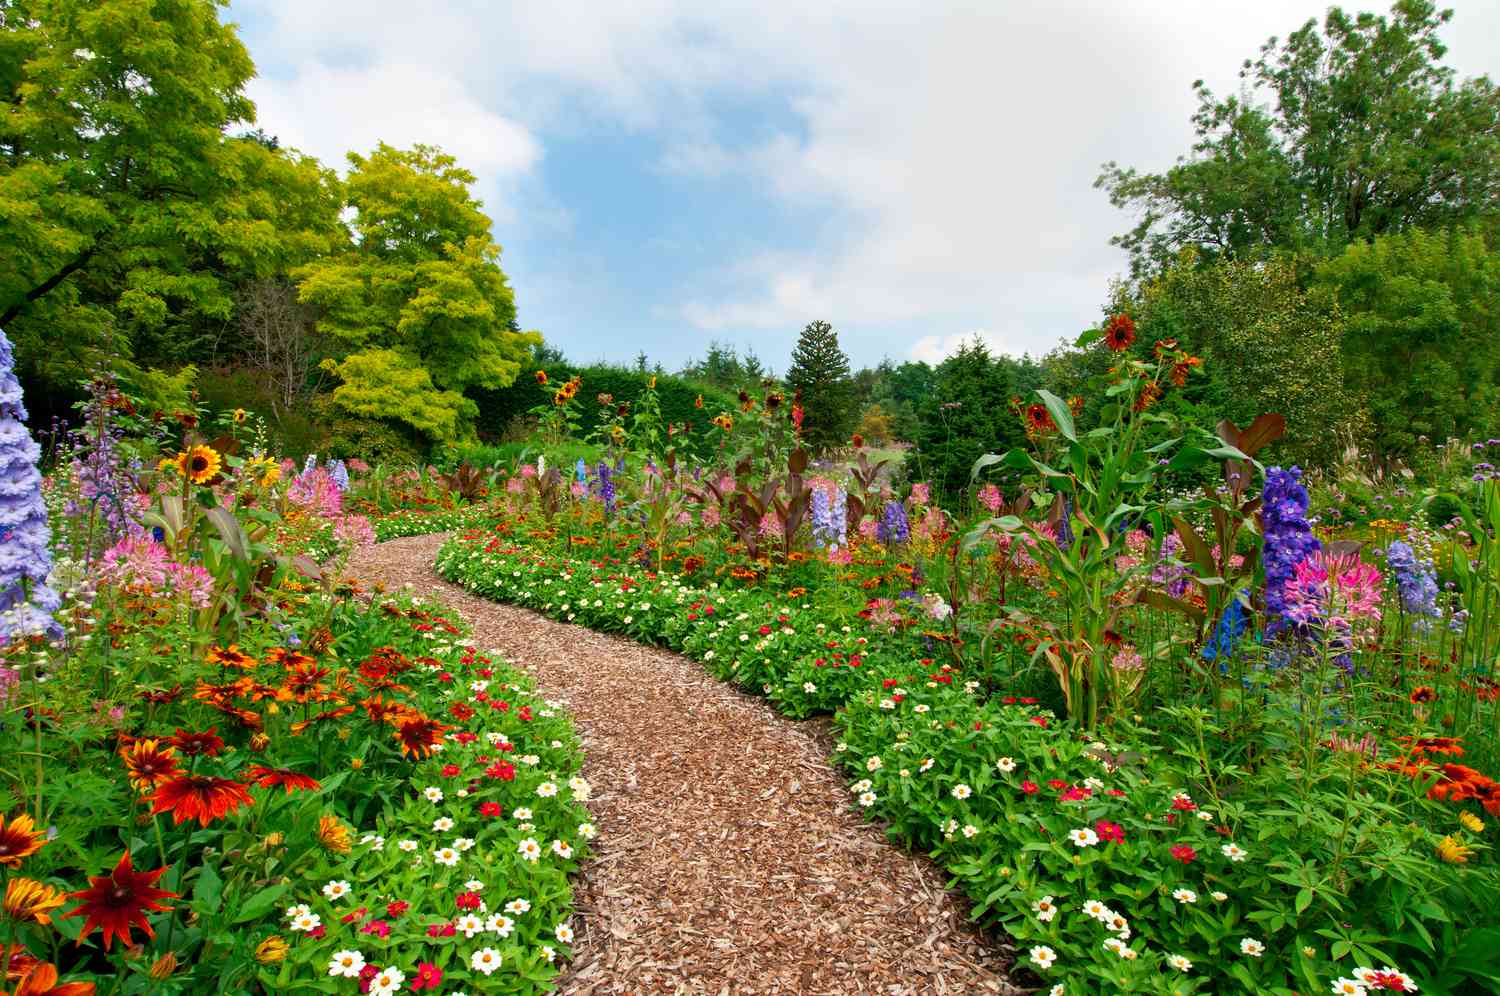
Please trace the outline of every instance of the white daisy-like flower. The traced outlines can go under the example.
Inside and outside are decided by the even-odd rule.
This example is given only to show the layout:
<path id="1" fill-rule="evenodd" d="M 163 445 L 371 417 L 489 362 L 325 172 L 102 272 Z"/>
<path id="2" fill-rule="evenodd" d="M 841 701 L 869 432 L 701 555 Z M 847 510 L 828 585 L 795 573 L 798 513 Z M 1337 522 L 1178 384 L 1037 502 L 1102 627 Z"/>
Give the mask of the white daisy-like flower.
<path id="1" fill-rule="evenodd" d="M 455 825 L 451 818 L 445 816 L 437 819 L 433 822 L 432 829 L 436 832 L 445 832 L 449 830 Z"/>
<path id="2" fill-rule="evenodd" d="M 490 916 L 485 923 L 485 930 L 497 934 L 502 937 L 508 937 L 514 930 L 514 921 L 509 917 L 497 913 Z"/>
<path id="3" fill-rule="evenodd" d="M 357 950 L 343 950 L 334 953 L 329 964 L 329 975 L 335 977 L 358 978 L 366 963 L 363 954 Z"/>
<path id="4" fill-rule="evenodd" d="M 870 790 L 873 784 L 871 780 L 867 778 L 855 782 L 850 788 L 851 792 L 856 794 Z"/>
<path id="5" fill-rule="evenodd" d="M 540 950 L 546 961 L 550 964 L 556 962 L 556 952 L 551 946 L 545 945 L 541 945 Z"/>
<path id="6" fill-rule="evenodd" d="M 1235 843 L 1231 842 L 1222 845 L 1221 852 L 1232 862 L 1243 862 L 1248 856 L 1248 852 Z"/>
<path id="7" fill-rule="evenodd" d="M 591 822 L 586 822 L 579 825 L 578 830 L 578 835 L 585 839 L 593 839 L 597 834 L 597 830 Z"/>
<path id="8" fill-rule="evenodd" d="M 456 930 L 463 933 L 466 938 L 471 938 L 485 929 L 485 923 L 478 917 L 472 914 L 466 914 L 459 917 L 454 924 Z"/>
<path id="9" fill-rule="evenodd" d="M 556 925 L 554 933 L 558 941 L 565 944 L 570 944 L 574 938 L 574 931 L 565 923 Z"/>
<path id="10" fill-rule="evenodd" d="M 571 846 L 565 842 L 559 839 L 555 839 L 550 846 L 553 853 L 566 860 L 571 858 L 573 854 L 573 850 Z"/>
<path id="11" fill-rule="evenodd" d="M 292 906 L 287 909 L 285 914 L 287 918 L 293 920 L 300 916 L 303 916 L 311 912 L 310 906 L 305 904 L 297 904 Z"/>
<path id="12" fill-rule="evenodd" d="M 335 902 L 347 895 L 351 890 L 351 886 L 347 881 L 339 880 L 333 880 L 325 884 L 322 888 L 322 893 L 330 902 Z"/>
<path id="13" fill-rule="evenodd" d="M 1217 890 L 1210 893 L 1211 897 L 1217 902 L 1224 902 L 1230 897 L 1225 893 Z"/>
<path id="14" fill-rule="evenodd" d="M 1242 939 L 1239 944 L 1239 948 L 1242 954 L 1253 957 L 1261 957 L 1265 951 L 1265 945 L 1257 939 L 1247 937 Z"/>
<path id="15" fill-rule="evenodd" d="M 1166 961 L 1169 966 L 1181 972 L 1186 972 L 1191 970 L 1192 966 L 1192 962 L 1185 956 L 1178 954 L 1174 954 L 1167 957 Z"/>
<path id="16" fill-rule="evenodd" d="M 570 778 L 568 784 L 576 799 L 580 801 L 587 801 L 591 794 L 591 786 L 589 782 L 580 776 L 575 776 Z"/>
<path id="17" fill-rule="evenodd" d="M 1013 758 L 1006 756 L 997 760 L 996 765 L 999 772 L 1003 774 L 1008 774 L 1014 771 L 1017 765 Z"/>
<path id="18" fill-rule="evenodd" d="M 979 829 L 972 824 L 966 824 L 962 829 L 963 836 L 971 839 L 979 833 Z"/>
<path id="19" fill-rule="evenodd" d="M 1123 957 L 1123 952 L 1126 947 L 1125 943 L 1118 938 L 1112 937 L 1107 939 L 1103 943 L 1103 947 L 1115 954 Z"/>
<path id="20" fill-rule="evenodd" d="M 1187 904 L 1191 904 L 1196 903 L 1198 896 L 1193 890 L 1185 888 L 1178 888 L 1172 892 L 1172 897 L 1180 903 Z"/>
<path id="21" fill-rule="evenodd" d="M 535 839 L 531 838 L 525 838 L 517 845 L 517 851 L 526 861 L 535 862 L 540 858 L 542 851 L 541 847 Z"/>
<path id="22" fill-rule="evenodd" d="M 507 903 L 504 908 L 509 913 L 514 916 L 518 916 L 527 912 L 531 909 L 531 905 L 528 900 L 518 898 Z"/>
<path id="23" fill-rule="evenodd" d="M 868 771 L 873 772 L 880 770 L 883 764 L 882 759 L 878 756 L 872 756 L 866 760 L 866 767 Z"/>
<path id="24" fill-rule="evenodd" d="M 972 789 L 966 783 L 959 783 L 952 788 L 951 793 L 952 797 L 959 800 L 964 800 L 968 798 L 972 795 Z"/>
<path id="25" fill-rule="evenodd" d="M 1215 818 L 1213 814 L 1205 810 L 1200 810 L 1194 815 L 1202 822 L 1212 822 Z"/>
<path id="26" fill-rule="evenodd" d="M 1048 996 L 1066 996 L 1065 986 L 1060 983 L 1053 986 L 1048 992 Z"/>
<path id="27" fill-rule="evenodd" d="M 1346 978 L 1341 978 L 1334 981 L 1331 985 L 1331 991 L 1338 996 L 1368 996 L 1368 991 L 1362 983 L 1354 979 Z"/>
<path id="28" fill-rule="evenodd" d="M 1090 828 L 1077 828 L 1070 831 L 1068 835 L 1071 842 L 1076 846 L 1081 848 L 1095 845 L 1099 842 L 1099 838 L 1094 830 Z"/>
<path id="29" fill-rule="evenodd" d="M 476 843 L 474 839 L 465 837 L 459 837 L 454 840 L 453 848 L 460 852 L 465 852 L 473 848 Z"/>
<path id="30" fill-rule="evenodd" d="M 484 888 L 484 882 L 477 879 L 470 879 L 464 883 L 465 890 L 472 892 L 481 892 Z"/>
<path id="31" fill-rule="evenodd" d="M 425 797 L 429 802 L 436 803 L 443 800 L 444 794 L 441 788 L 436 786 L 430 786 L 424 789 L 423 793 Z"/>
<path id="32" fill-rule="evenodd" d="M 867 808 L 875 803 L 878 798 L 877 794 L 872 791 L 865 791 L 859 795 L 858 800 L 860 805 Z"/>
<path id="33" fill-rule="evenodd" d="M 502 961 L 501 954 L 495 949 L 488 946 L 477 951 L 471 956 L 470 963 L 472 969 L 487 976 L 491 974 L 501 966 Z"/>
<path id="34" fill-rule="evenodd" d="M 536 793 L 539 797 L 546 798 L 550 798 L 557 795 L 558 789 L 555 783 L 548 781 L 537 786 Z"/>
<path id="35" fill-rule="evenodd" d="M 1031 948 L 1028 953 L 1030 961 L 1040 969 L 1045 970 L 1050 968 L 1057 959 L 1055 951 L 1046 945 L 1039 945 Z"/>
<path id="36" fill-rule="evenodd" d="M 513 811 L 513 817 L 518 821 L 526 821 L 531 819 L 533 815 L 532 810 L 528 807 L 519 807 Z"/>
<path id="37" fill-rule="evenodd" d="M 398 969 L 392 968 L 387 968 L 371 978 L 369 992 L 370 996 L 396 996 L 405 980 L 405 974 Z"/>
<path id="38" fill-rule="evenodd" d="M 1088 916 L 1097 920 L 1102 918 L 1110 913 L 1108 909 L 1101 901 L 1094 899 L 1090 899 L 1083 904 L 1082 911 Z"/>
<path id="39" fill-rule="evenodd" d="M 412 852 L 417 850 L 419 846 L 417 840 L 400 840 L 397 845 L 400 850 L 404 852 Z"/>
<path id="40" fill-rule="evenodd" d="M 924 714 L 930 711 L 930 707 L 922 702 L 913 707 L 914 713 L 920 714 Z"/>
<path id="41" fill-rule="evenodd" d="M 450 867 L 457 864 L 460 856 L 458 852 L 451 848 L 445 847 L 440 848 L 433 852 L 434 860 L 439 864 Z"/>
<path id="42" fill-rule="evenodd" d="M 296 931 L 310 932 L 316 930 L 321 924 L 321 919 L 318 914 L 309 912 L 300 915 L 293 919 L 289 929 Z"/>
<path id="43" fill-rule="evenodd" d="M 1047 895 L 1033 903 L 1032 908 L 1040 922 L 1049 922 L 1056 917 L 1058 910 L 1054 903 L 1054 896 Z"/>
<path id="44" fill-rule="evenodd" d="M 935 759 L 932 758 L 924 759 L 919 766 L 919 771 L 924 773 L 932 768 L 935 763 Z"/>

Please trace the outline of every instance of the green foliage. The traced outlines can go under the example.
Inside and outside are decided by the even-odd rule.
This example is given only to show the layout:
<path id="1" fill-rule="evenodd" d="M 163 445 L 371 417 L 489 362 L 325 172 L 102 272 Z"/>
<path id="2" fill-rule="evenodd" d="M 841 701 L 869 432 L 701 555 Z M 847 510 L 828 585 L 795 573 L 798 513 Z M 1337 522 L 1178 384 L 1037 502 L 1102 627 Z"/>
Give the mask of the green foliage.
<path id="1" fill-rule="evenodd" d="M 1131 253 L 1133 272 L 1139 276 L 1169 263 L 1184 246 L 1251 259 L 1277 247 L 1335 253 L 1351 242 L 1420 225 L 1443 225 L 1492 210 L 1500 190 L 1500 92 L 1486 76 L 1457 83 L 1453 70 L 1440 62 L 1447 51 L 1436 33 L 1452 16 L 1426 0 L 1397 0 L 1389 17 L 1330 9 L 1321 28 L 1313 19 L 1279 43 L 1273 37 L 1242 70 L 1243 94 L 1219 99 L 1199 81 L 1194 87 L 1200 105 L 1193 118 L 1196 139 L 1192 155 L 1162 174 L 1144 174 L 1108 162 L 1095 185 L 1107 190 L 1114 205 L 1138 212 L 1140 224 L 1113 241 Z"/>
<path id="2" fill-rule="evenodd" d="M 314 399 L 312 410 L 319 432 L 315 441 L 319 449 L 309 450 L 332 458 L 361 459 L 371 464 L 386 463 L 405 465 L 422 463 L 429 445 L 426 440 L 401 424 L 392 420 L 352 415 L 329 394 Z"/>
<path id="3" fill-rule="evenodd" d="M 249 139 L 226 138 L 226 131 L 254 118 L 243 88 L 254 72 L 249 56 L 233 29 L 221 22 L 215 0 L 12 0 L 4 4 L 0 44 L 0 98 L 8 109 L 0 128 L 0 238 L 7 246 L 9 264 L 0 273 L 0 322 L 16 342 L 31 374 L 52 385 L 72 383 L 115 354 L 145 365 L 178 364 L 232 313 L 235 280 L 297 263 L 330 247 L 340 232 L 328 174 L 315 163 Z"/>
<path id="4" fill-rule="evenodd" d="M 804 413 L 800 434 L 806 445 L 815 453 L 847 445 L 857 416 L 848 358 L 839 345 L 836 332 L 826 321 L 814 321 L 805 327 L 793 352 L 786 378 L 787 389 L 800 401 Z"/>
<path id="5" fill-rule="evenodd" d="M 1478 232 L 1459 229 L 1441 232 L 1410 231 L 1351 245 L 1341 255 L 1318 266 L 1312 284 L 1336 294 L 1345 319 L 1343 363 L 1348 383 L 1371 413 L 1371 448 L 1379 460 L 1409 459 L 1424 436 L 1429 442 L 1490 431 L 1497 423 L 1494 413 L 1500 400 L 1500 257 Z"/>
<path id="6" fill-rule="evenodd" d="M 921 404 L 915 473 L 946 495 L 956 495 L 968 487 L 973 463 L 985 452 L 1019 446 L 1025 439 L 1020 419 L 1011 409 L 1011 400 L 1031 392 L 1039 378 L 1039 370 L 1028 360 L 1018 361 L 1002 356 L 991 356 L 984 344 L 977 340 L 963 344 L 957 352 L 937 367 L 933 387 Z"/>
<path id="7" fill-rule="evenodd" d="M 763 380 L 773 376 L 752 349 L 747 349 L 743 356 L 731 345 L 713 339 L 709 345 L 705 357 L 701 360 L 691 360 L 679 371 L 682 377 L 731 392 L 758 387 Z"/>
<path id="8" fill-rule="evenodd" d="M 405 152 L 382 144 L 369 157 L 351 153 L 345 203 L 354 210 L 354 241 L 344 252 L 312 262 L 296 271 L 301 300 L 320 308 L 319 329 L 349 352 L 324 364 L 343 381 L 332 393 L 336 404 L 353 414 L 402 422 L 436 442 L 454 441 L 469 435 L 478 409 L 463 393 L 468 387 L 502 388 L 512 384 L 540 335 L 512 330 L 515 311 L 514 296 L 498 263 L 500 248 L 489 237 L 490 222 L 469 190 L 475 179 L 450 156 L 424 145 Z"/>

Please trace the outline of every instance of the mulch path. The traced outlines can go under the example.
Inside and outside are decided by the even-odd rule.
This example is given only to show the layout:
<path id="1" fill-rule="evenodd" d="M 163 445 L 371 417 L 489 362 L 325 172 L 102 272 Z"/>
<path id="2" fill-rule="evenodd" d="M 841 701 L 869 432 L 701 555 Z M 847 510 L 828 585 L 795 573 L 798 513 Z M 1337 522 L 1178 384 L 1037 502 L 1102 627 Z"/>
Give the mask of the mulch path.
<path id="1" fill-rule="evenodd" d="M 684 657 L 471 596 L 438 578 L 432 567 L 442 535 L 397 539 L 357 552 L 348 572 L 362 580 L 439 596 L 473 624 L 477 642 L 534 674 L 548 696 L 567 703 L 587 751 L 583 774 L 596 789 L 590 804 L 600 832 L 577 884 L 576 955 L 558 990 L 568 994 L 696 994 L 1019 993 L 1007 980 L 1008 953 L 968 923 L 963 905 L 945 890 L 942 872 L 928 861 L 900 850 L 854 811 L 844 780 L 828 761 L 833 746 L 826 722 L 794 722 L 776 714 L 767 704 L 717 681 Z"/>

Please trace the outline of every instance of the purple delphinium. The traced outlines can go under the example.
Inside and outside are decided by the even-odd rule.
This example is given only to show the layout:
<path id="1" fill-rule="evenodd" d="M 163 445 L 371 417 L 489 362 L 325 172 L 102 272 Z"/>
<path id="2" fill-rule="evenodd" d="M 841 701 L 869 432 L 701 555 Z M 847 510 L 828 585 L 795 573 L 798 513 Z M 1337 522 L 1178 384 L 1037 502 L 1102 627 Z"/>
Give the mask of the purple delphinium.
<path id="1" fill-rule="evenodd" d="M 889 547 L 906 541 L 909 536 L 909 524 L 903 503 L 896 501 L 888 501 L 885 506 L 881 519 L 877 526 L 877 537 L 879 541 Z"/>
<path id="2" fill-rule="evenodd" d="M 1268 467 L 1262 496 L 1263 554 L 1266 582 L 1265 602 L 1267 618 L 1266 638 L 1274 637 L 1290 625 L 1285 592 L 1288 582 L 1294 577 L 1297 564 L 1311 554 L 1321 549 L 1321 544 L 1313 534 L 1307 516 L 1310 500 L 1306 489 L 1301 483 L 1301 469 L 1295 466 L 1289 469 Z"/>
<path id="3" fill-rule="evenodd" d="M 350 483 L 348 470 L 344 462 L 339 458 L 330 463 L 328 470 L 329 475 L 334 484 L 342 493 L 349 490 Z"/>
<path id="4" fill-rule="evenodd" d="M 122 539 L 136 525 L 129 511 L 129 498 L 138 490 L 128 471 L 121 463 L 120 445 L 125 430 L 112 415 L 118 396 L 117 388 L 107 377 L 91 380 L 87 388 L 89 397 L 82 407 L 83 424 L 69 435 L 73 450 L 71 466 L 79 485 L 79 494 L 86 502 L 82 504 L 70 503 L 64 512 L 71 517 L 97 515 L 97 538 L 105 547 Z"/>
<path id="5" fill-rule="evenodd" d="M 51 567 L 50 534 L 37 463 L 41 451 L 23 422 L 27 416 L 14 367 L 12 345 L 0 330 L 0 643 L 37 634 L 59 639 L 63 632 L 52 616 L 61 602 L 46 582 Z"/>
<path id="6" fill-rule="evenodd" d="M 1437 604 L 1438 592 L 1435 569 L 1430 560 L 1419 559 L 1412 547 L 1400 540 L 1395 540 L 1388 547 L 1386 553 L 1388 565 L 1396 577 L 1403 607 L 1406 612 L 1419 617 L 1414 624 L 1416 628 L 1424 630 L 1431 627 L 1431 620 L 1441 616 Z"/>
<path id="7" fill-rule="evenodd" d="M 847 532 L 847 500 L 845 491 L 842 487 L 832 490 L 820 487 L 814 490 L 811 502 L 811 513 L 813 537 L 819 548 L 830 547 L 837 549 L 845 545 Z"/>
<path id="8" fill-rule="evenodd" d="M 597 467 L 598 478 L 596 484 L 597 493 L 604 505 L 607 514 L 612 514 L 615 508 L 616 494 L 616 489 L 612 479 L 612 472 L 610 466 L 607 462 L 601 461 Z"/>

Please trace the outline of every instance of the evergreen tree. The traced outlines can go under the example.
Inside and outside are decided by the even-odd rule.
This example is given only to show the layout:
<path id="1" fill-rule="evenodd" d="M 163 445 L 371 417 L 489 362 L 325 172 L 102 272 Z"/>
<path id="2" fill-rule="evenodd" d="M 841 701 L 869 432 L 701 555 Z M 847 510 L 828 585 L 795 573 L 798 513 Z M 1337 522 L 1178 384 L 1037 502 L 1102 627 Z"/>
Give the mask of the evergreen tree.
<path id="1" fill-rule="evenodd" d="M 843 445 L 849 440 L 857 415 L 848 357 L 839 346 L 836 333 L 826 321 L 813 321 L 804 329 L 794 350 L 786 379 L 787 389 L 800 399 L 804 414 L 801 434 L 806 445 L 816 453 Z"/>

